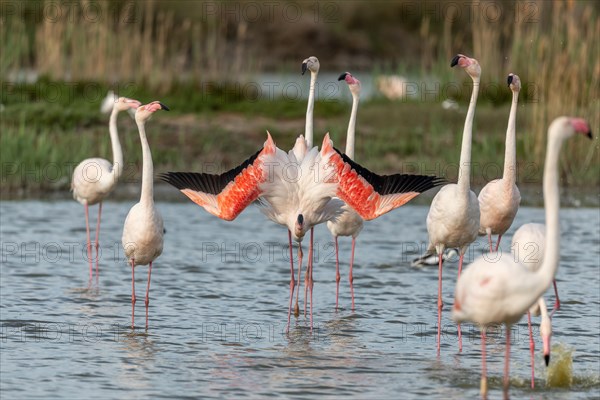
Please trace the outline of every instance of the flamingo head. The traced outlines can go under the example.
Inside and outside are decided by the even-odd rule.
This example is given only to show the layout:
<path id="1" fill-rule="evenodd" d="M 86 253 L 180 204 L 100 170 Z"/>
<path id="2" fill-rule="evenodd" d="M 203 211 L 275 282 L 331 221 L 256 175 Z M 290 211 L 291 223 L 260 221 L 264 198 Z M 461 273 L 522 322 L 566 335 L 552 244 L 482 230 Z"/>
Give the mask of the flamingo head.
<path id="1" fill-rule="evenodd" d="M 125 111 L 129 109 L 131 109 L 136 110 L 141 104 L 142 103 L 137 100 L 124 97 L 119 97 L 115 102 L 113 106 L 117 111 Z"/>
<path id="2" fill-rule="evenodd" d="M 550 358 L 550 351 L 551 347 L 550 344 L 552 333 L 551 321 L 549 316 L 545 314 L 542 319 L 540 326 L 540 333 L 542 338 L 543 346 L 543 350 L 544 358 L 546 366 L 548 366 Z"/>
<path id="3" fill-rule="evenodd" d="M 297 238 L 301 240 L 304 236 L 305 234 L 305 220 L 303 214 L 298 214 L 294 226 L 294 231 L 293 233 L 295 238 Z"/>
<path id="4" fill-rule="evenodd" d="M 452 60 L 450 65 L 453 67 L 457 65 L 462 68 L 464 68 L 467 73 L 473 78 L 479 78 L 481 74 L 481 68 L 478 61 L 476 59 L 468 57 L 462 54 L 457 54 Z"/>
<path id="5" fill-rule="evenodd" d="M 569 138 L 577 133 L 582 134 L 586 136 L 590 139 L 592 139 L 592 134 L 591 129 L 589 123 L 585 119 L 573 117 L 561 116 L 553 120 L 549 128 L 549 132 L 559 132 L 555 134 L 561 135 L 563 139 Z"/>
<path id="6" fill-rule="evenodd" d="M 320 68 L 320 64 L 318 58 L 314 56 L 312 56 L 302 61 L 302 74 L 303 76 L 308 69 L 311 73 L 318 73 Z"/>
<path id="7" fill-rule="evenodd" d="M 135 117 L 137 123 L 143 123 L 147 121 L 151 117 L 153 113 L 159 110 L 164 110 L 169 111 L 170 109 L 159 101 L 155 101 L 138 107 L 136 112 Z"/>
<path id="8" fill-rule="evenodd" d="M 348 85 L 350 90 L 351 91 L 353 95 L 358 95 L 360 94 L 361 86 L 361 82 L 353 76 L 349 72 L 345 72 L 338 77 L 338 81 L 344 80 Z"/>
<path id="9" fill-rule="evenodd" d="M 520 79 L 517 74 L 510 73 L 507 78 L 507 83 L 510 89 L 515 92 L 519 92 L 521 88 L 521 84 Z"/>

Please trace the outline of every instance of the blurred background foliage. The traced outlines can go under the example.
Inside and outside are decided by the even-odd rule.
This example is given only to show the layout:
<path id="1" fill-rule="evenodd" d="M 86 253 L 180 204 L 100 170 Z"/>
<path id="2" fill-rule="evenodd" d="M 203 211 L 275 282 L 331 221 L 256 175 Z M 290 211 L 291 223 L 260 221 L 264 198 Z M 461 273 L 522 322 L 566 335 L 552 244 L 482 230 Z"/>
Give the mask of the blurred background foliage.
<path id="1" fill-rule="evenodd" d="M 499 88 L 492 95 L 482 96 L 476 115 L 473 157 L 501 165 L 510 93 L 504 82 L 509 71 L 519 74 L 524 85 L 518 117 L 518 155 L 523 165 L 542 164 L 545 147 L 545 134 L 549 120 L 561 114 L 586 116 L 596 133 L 600 124 L 600 36 L 599 1 L 488 1 L 466 2 L 420 1 L 186 1 L 115 1 L 0 1 L 0 78 L 2 82 L 2 161 L 30 160 L 32 168 L 50 160 L 76 160 L 95 155 L 98 146 L 110 154 L 105 126 L 107 118 L 98 113 L 100 102 L 108 89 L 146 101 L 160 98 L 175 111 L 171 116 L 158 118 L 161 129 L 173 133 L 154 146 L 159 168 L 198 168 L 198 159 L 215 158 L 225 164 L 234 163 L 263 142 L 265 128 L 282 136 L 280 147 L 292 146 L 294 136 L 303 132 L 304 99 L 254 98 L 235 84 L 249 82 L 264 73 L 298 73 L 301 60 L 311 55 L 319 56 L 322 71 L 339 73 L 348 70 L 361 77 L 397 76 L 442 87 L 454 81 L 468 89 L 451 93 L 462 109 L 458 112 L 440 107 L 447 93 L 392 100 L 376 95 L 363 101 L 359 110 L 357 159 L 373 169 L 396 172 L 406 160 L 435 164 L 457 162 L 464 114 L 470 91 L 469 76 L 449 68 L 449 60 L 458 52 L 477 58 L 482 66 L 482 85 Z M 570 147 L 563 161 L 565 184 L 598 186 L 600 179 L 597 138 L 593 145 L 577 143 Z M 320 100 L 315 108 L 316 129 L 331 130 L 338 142 L 343 142 L 349 109 L 345 102 Z M 37 186 L 25 179 L 3 177 L 2 187 Z M 29 143 L 40 141 L 40 154 L 20 157 Z M 244 137 L 237 143 L 220 143 L 218 135 Z M 73 131 L 88 132 L 88 141 L 84 146 Z M 481 176 L 474 181 L 482 184 L 491 177 Z M 130 159 L 138 163 L 140 156 L 132 152 Z"/>

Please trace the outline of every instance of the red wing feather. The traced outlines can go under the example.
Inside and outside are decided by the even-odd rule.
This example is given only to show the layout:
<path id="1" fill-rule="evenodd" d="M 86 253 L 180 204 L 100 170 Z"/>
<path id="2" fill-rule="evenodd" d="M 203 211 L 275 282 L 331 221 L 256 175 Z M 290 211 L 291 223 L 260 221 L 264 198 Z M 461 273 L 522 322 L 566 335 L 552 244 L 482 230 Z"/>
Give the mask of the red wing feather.
<path id="1" fill-rule="evenodd" d="M 201 206 L 210 213 L 222 219 L 230 221 L 234 219 L 250 204 L 260 196 L 260 184 L 266 181 L 269 173 L 263 164 L 263 156 L 274 153 L 276 148 L 270 134 L 263 148 L 239 166 L 219 175 L 187 172 L 170 172 L 160 175 L 161 179 L 177 188 L 195 203 Z"/>
<path id="2" fill-rule="evenodd" d="M 403 205 L 421 193 L 446 182 L 442 179 L 432 176 L 399 174 L 391 175 L 378 175 L 361 166 L 333 147 L 330 138 L 326 136 L 322 148 L 323 157 L 329 157 L 329 167 L 333 169 L 332 180 L 338 182 L 337 196 L 355 210 L 363 219 L 368 220 L 374 219 L 390 211 Z"/>

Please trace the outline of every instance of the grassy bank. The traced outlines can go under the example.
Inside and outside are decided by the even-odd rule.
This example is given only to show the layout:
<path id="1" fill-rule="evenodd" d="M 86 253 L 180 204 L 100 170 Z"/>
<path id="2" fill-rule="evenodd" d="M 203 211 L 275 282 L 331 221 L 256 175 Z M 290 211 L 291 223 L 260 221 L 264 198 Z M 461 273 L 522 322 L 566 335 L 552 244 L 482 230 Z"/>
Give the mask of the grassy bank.
<path id="1" fill-rule="evenodd" d="M 107 126 L 108 116 L 99 113 L 101 97 L 93 98 L 82 89 L 62 84 L 41 81 L 35 89 L 27 85 L 13 86 L 3 94 L 4 109 L 1 114 L 0 156 L 2 164 L 1 189 L 4 194 L 25 194 L 39 191 L 68 190 L 72 170 L 82 159 L 98 156 L 111 159 L 111 149 Z M 250 101 L 228 97 L 226 102 L 219 93 L 199 99 L 191 90 L 182 98 L 180 89 L 174 93 L 161 96 L 160 100 L 171 107 L 172 112 L 158 114 L 148 125 L 148 134 L 153 153 L 156 172 L 182 170 L 221 172 L 238 164 L 263 144 L 266 129 L 271 132 L 279 147 L 286 149 L 291 147 L 296 136 L 304 131 L 305 101 Z M 430 102 L 393 102 L 379 99 L 361 102 L 357 127 L 356 160 L 378 173 L 402 172 L 434 174 L 447 177 L 451 181 L 456 179 L 461 137 L 467 105 L 462 103 L 459 110 L 444 110 L 439 103 Z M 476 112 L 473 142 L 473 183 L 480 185 L 501 175 L 509 105 L 496 106 L 482 101 Z M 519 166 L 519 181 L 521 185 L 540 185 L 542 166 L 537 160 L 535 149 L 536 141 L 532 131 L 532 104 L 523 102 L 520 107 L 517 118 L 517 146 Z M 600 183 L 597 145 L 581 140 L 569 144 L 569 153 L 582 155 L 576 158 L 565 155 L 562 162 L 563 185 L 597 187 Z M 337 101 L 321 101 L 315 105 L 315 142 L 319 143 L 325 132 L 330 132 L 337 147 L 344 147 L 349 108 L 349 103 Z M 141 169 L 141 153 L 137 130 L 133 119 L 123 112 L 119 120 L 119 130 L 125 156 L 124 182 L 138 182 Z M 124 94 L 146 102 L 155 99 L 148 93 L 132 89 Z M 50 87 L 57 93 L 55 102 L 39 101 L 40 93 L 49 93 Z M 107 89 L 100 85 L 97 89 L 99 93 Z"/>

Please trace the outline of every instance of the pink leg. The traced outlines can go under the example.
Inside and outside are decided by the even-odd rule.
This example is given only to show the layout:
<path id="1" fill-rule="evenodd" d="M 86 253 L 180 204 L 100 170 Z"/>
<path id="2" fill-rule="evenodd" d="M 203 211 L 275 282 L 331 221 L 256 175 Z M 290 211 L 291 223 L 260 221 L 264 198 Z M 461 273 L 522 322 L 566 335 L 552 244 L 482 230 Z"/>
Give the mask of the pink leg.
<path id="1" fill-rule="evenodd" d="M 560 309 L 560 300 L 558 294 L 556 280 L 553 280 L 553 284 L 555 293 L 556 300 L 551 313 L 551 317 L 552 317 L 554 313 Z"/>
<path id="2" fill-rule="evenodd" d="M 286 333 L 290 332 L 289 331 L 290 322 L 291 318 L 291 312 L 293 299 L 293 295 L 295 284 L 294 278 L 293 257 L 292 246 L 291 233 L 292 232 L 288 231 L 289 242 L 290 260 L 290 269 L 291 273 L 290 288 L 289 311 L 288 309 L 288 320 L 286 328 Z"/>
<path id="3" fill-rule="evenodd" d="M 99 203 L 98 213 L 98 217 L 96 231 L 95 250 L 96 248 L 96 283 L 98 286 L 99 278 L 99 265 L 98 267 L 99 261 L 99 238 L 100 226 L 102 207 L 102 202 Z"/>
<path id="4" fill-rule="evenodd" d="M 491 253 L 493 250 L 492 239 L 491 234 L 491 230 L 488 234 L 489 249 Z"/>
<path id="5" fill-rule="evenodd" d="M 461 327 L 460 323 L 458 324 L 457 325 L 458 336 L 459 346 L 459 352 L 462 352 L 462 336 Z M 461 254 L 459 260 L 458 274 L 458 278 L 460 278 L 464 256 L 464 253 L 461 252 Z"/>
<path id="6" fill-rule="evenodd" d="M 355 244 L 356 239 L 353 236 L 352 240 L 351 257 L 349 275 L 350 288 L 352 301 L 352 309 L 354 312 L 355 306 L 354 296 L 353 283 L 353 264 L 354 260 Z"/>
<path id="7" fill-rule="evenodd" d="M 505 398 L 508 398 L 509 386 L 510 381 L 509 372 L 510 359 L 511 331 L 511 327 L 507 325 L 506 328 L 506 350 L 505 359 L 504 376 L 504 380 L 503 384 L 504 388 L 504 394 Z"/>
<path id="8" fill-rule="evenodd" d="M 499 247 L 502 235 L 498 235 L 498 240 L 496 244 L 495 252 L 498 252 Z"/>
<path id="9" fill-rule="evenodd" d="M 132 296 L 131 300 L 132 306 L 132 317 L 131 328 L 135 330 L 134 317 L 134 313 L 136 300 L 135 291 L 135 262 L 133 258 L 131 259 L 132 275 Z"/>
<path id="10" fill-rule="evenodd" d="M 298 243 L 298 264 L 299 262 L 298 269 L 298 283 L 296 291 L 296 302 L 294 310 L 294 313 L 295 317 L 299 317 L 299 293 L 301 278 L 302 265 L 303 255 L 301 243 Z"/>
<path id="11" fill-rule="evenodd" d="M 89 207 L 86 202 L 84 206 L 85 210 L 86 227 L 87 239 L 87 253 L 89 265 L 89 281 L 88 286 L 91 287 L 92 283 L 93 268 L 92 265 L 91 242 L 90 234 L 89 219 Z"/>
<path id="12" fill-rule="evenodd" d="M 535 346 L 533 338 L 531 320 L 531 316 L 529 310 L 527 314 L 528 316 L 528 321 L 530 345 L 531 367 L 531 388 L 534 389 L 535 385 L 535 375 L 534 371 L 535 367 L 534 362 L 534 354 Z"/>
<path id="13" fill-rule="evenodd" d="M 338 309 L 338 305 L 339 287 L 340 280 L 341 278 L 339 270 L 339 256 L 338 237 L 334 236 L 335 245 L 336 261 L 336 307 L 335 305 L 336 310 Z"/>
<path id="14" fill-rule="evenodd" d="M 311 228 L 311 233 L 309 249 L 309 253 L 307 265 L 308 265 L 309 277 L 310 302 L 310 318 L 311 332 L 313 328 L 313 288 L 314 284 L 313 275 L 313 254 L 314 250 L 313 235 L 313 228 Z"/>
<path id="15" fill-rule="evenodd" d="M 307 263 L 307 267 L 305 273 L 305 287 L 304 308 L 304 315 L 306 318 L 307 302 L 307 297 L 309 285 L 309 274 L 310 270 L 312 267 L 312 259 L 313 259 L 311 251 L 312 251 L 313 229 L 315 228 L 311 228 L 311 238 L 309 246 L 309 251 Z"/>
<path id="16" fill-rule="evenodd" d="M 483 398 L 487 398 L 487 373 L 486 350 L 486 331 L 483 327 L 481 331 L 482 359 L 482 374 L 480 384 L 480 393 Z"/>
<path id="17" fill-rule="evenodd" d="M 146 321 L 146 332 L 148 329 L 148 317 L 149 299 L 149 295 L 151 276 L 152 266 L 152 262 L 149 263 L 148 276 L 147 288 L 145 300 Z"/>
<path id="18" fill-rule="evenodd" d="M 442 302 L 442 266 L 443 260 L 442 256 L 443 252 L 441 253 L 438 252 L 439 260 L 438 283 L 438 321 L 437 344 L 437 355 L 440 356 L 440 349 L 441 327 L 441 319 L 443 303 Z"/>

